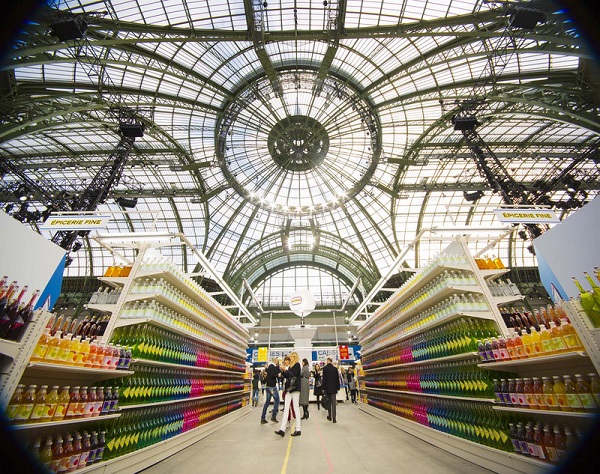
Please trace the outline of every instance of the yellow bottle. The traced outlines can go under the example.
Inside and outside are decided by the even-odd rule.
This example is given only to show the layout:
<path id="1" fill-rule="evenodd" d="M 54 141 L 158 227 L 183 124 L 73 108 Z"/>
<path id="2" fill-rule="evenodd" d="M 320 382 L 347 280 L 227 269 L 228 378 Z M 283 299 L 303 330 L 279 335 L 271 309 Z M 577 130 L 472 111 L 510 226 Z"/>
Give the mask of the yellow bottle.
<path id="1" fill-rule="evenodd" d="M 528 357 L 533 357 L 533 355 L 532 336 L 525 329 L 521 329 L 521 337 L 525 351 L 525 356 Z"/>
<path id="2" fill-rule="evenodd" d="M 60 340 L 58 347 L 58 355 L 57 362 L 60 364 L 69 364 L 69 359 L 72 340 L 71 339 L 72 335 L 69 333 Z"/>
<path id="3" fill-rule="evenodd" d="M 88 359 L 90 356 L 90 352 L 91 348 L 89 338 L 88 340 L 87 338 L 82 341 L 80 341 L 80 356 L 78 362 L 79 363 L 75 365 L 83 366 L 86 366 Z M 81 339 L 81 337 L 78 338 Z"/>
<path id="4" fill-rule="evenodd" d="M 50 328 L 45 328 L 43 333 L 38 341 L 31 357 L 31 361 L 42 361 L 45 357 L 48 350 L 48 343 L 51 338 L 50 333 Z"/>
<path id="5" fill-rule="evenodd" d="M 70 349 L 67 362 L 70 365 L 84 365 L 80 363 L 81 361 L 81 348 L 80 337 L 72 337 L 71 342 Z"/>
<path id="6" fill-rule="evenodd" d="M 546 327 L 542 327 L 541 330 L 540 336 L 543 350 L 545 354 L 551 354 L 556 352 L 553 341 L 552 336 L 550 332 Z"/>
<path id="7" fill-rule="evenodd" d="M 529 329 L 531 329 L 532 351 L 532 352 L 531 356 L 535 357 L 539 356 L 543 354 L 543 348 L 541 340 L 541 336 L 539 332 L 533 326 Z"/>
<path id="8" fill-rule="evenodd" d="M 56 411 L 57 406 L 59 397 L 58 396 L 58 385 L 54 385 L 48 394 L 45 407 L 40 420 L 42 422 L 47 422 L 51 421 Z"/>
<path id="9" fill-rule="evenodd" d="M 43 361 L 54 363 L 59 363 L 59 344 L 61 340 L 61 331 L 57 331 L 55 335 L 50 338 L 48 342 L 48 348 Z"/>
<path id="10" fill-rule="evenodd" d="M 496 256 L 492 256 L 494 265 L 498 269 L 504 269 L 505 267 L 505 266 L 500 258 Z"/>
<path id="11" fill-rule="evenodd" d="M 565 385 L 562 379 L 562 377 L 558 376 L 553 376 L 553 386 L 554 392 L 556 399 L 557 404 L 561 411 L 572 411 L 572 409 L 569 405 L 567 400 L 566 393 Z"/>
<path id="12" fill-rule="evenodd" d="M 560 353 L 567 351 L 567 347 L 566 342 L 564 338 L 564 334 L 562 326 L 555 326 L 554 321 L 550 321 L 550 332 L 552 336 L 553 342 L 556 352 Z"/>
<path id="13" fill-rule="evenodd" d="M 583 345 L 575 329 L 572 324 L 567 322 L 567 321 L 564 317 L 561 321 L 561 326 L 560 326 L 563 330 L 563 336 L 565 340 L 567 347 L 569 351 L 583 351 L 584 349 Z"/>
<path id="14" fill-rule="evenodd" d="M 53 421 L 59 421 L 64 419 L 70 402 L 69 386 L 63 386 L 61 392 L 58 397 L 57 404 L 54 414 L 52 418 Z"/>

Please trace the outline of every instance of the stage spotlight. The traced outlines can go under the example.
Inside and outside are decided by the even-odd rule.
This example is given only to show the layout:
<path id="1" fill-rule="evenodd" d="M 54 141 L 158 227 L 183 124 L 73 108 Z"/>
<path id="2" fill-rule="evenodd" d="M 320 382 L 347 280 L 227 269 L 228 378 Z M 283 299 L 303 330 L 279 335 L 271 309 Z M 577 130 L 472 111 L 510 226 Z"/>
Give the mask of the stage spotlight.
<path id="1" fill-rule="evenodd" d="M 116 199 L 116 203 L 122 207 L 123 208 L 135 208 L 138 202 L 137 198 L 130 198 L 120 197 Z"/>

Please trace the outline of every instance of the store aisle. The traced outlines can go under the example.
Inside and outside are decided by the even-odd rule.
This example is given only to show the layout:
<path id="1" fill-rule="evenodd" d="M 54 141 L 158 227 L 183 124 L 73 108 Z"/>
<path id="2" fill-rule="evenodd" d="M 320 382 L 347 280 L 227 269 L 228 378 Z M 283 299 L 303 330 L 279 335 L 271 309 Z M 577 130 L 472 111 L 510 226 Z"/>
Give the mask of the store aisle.
<path id="1" fill-rule="evenodd" d="M 197 474 L 225 473 L 296 474 L 321 474 L 337 472 L 346 474 L 363 473 L 387 473 L 454 474 L 481 474 L 489 471 L 435 447 L 359 410 L 357 406 L 348 402 L 338 404 L 337 424 L 333 424 L 326 419 L 327 412 L 323 410 L 318 411 L 315 404 L 310 404 L 310 418 L 303 421 L 301 436 L 293 438 L 288 435 L 293 431 L 288 429 L 283 439 L 273 433 L 280 426 L 273 423 L 261 425 L 260 418 L 263 400 L 249 415 L 245 416 L 179 453 L 143 471 L 143 474 Z"/>

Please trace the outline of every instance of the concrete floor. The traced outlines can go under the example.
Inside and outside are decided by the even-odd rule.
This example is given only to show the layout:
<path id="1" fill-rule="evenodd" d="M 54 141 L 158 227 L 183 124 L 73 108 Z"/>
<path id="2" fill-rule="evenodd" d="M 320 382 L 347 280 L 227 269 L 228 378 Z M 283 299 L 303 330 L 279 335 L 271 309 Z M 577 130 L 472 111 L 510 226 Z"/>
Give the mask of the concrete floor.
<path id="1" fill-rule="evenodd" d="M 349 402 L 338 404 L 337 425 L 326 420 L 327 411 L 317 409 L 315 404 L 310 404 L 310 418 L 302 421 L 302 435 L 298 437 L 288 436 L 294 430 L 289 427 L 284 438 L 273 434 L 280 424 L 270 423 L 261 426 L 262 399 L 249 415 L 237 420 L 204 439 L 157 464 L 143 471 L 143 474 L 209 474 L 213 473 L 308 474 L 330 473 L 337 472 L 347 474 L 369 473 L 378 474 L 388 473 L 449 474 L 483 474 L 489 471 L 435 447 L 359 410 L 357 406 Z"/>

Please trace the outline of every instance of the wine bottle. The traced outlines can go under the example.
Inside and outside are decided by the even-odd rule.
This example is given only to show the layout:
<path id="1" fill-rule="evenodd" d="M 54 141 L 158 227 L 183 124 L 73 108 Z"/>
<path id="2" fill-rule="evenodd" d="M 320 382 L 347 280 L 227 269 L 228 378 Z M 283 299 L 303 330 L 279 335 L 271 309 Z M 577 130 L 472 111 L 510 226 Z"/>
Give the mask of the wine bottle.
<path id="1" fill-rule="evenodd" d="M 2 301 L 3 301 L 0 305 L 0 338 L 4 338 L 5 335 L 8 331 L 12 322 L 11 317 L 11 311 L 15 302 L 18 310 L 18 304 L 17 299 L 12 299 L 14 294 L 18 291 L 18 286 L 16 281 L 13 281 L 9 287 L 4 293 L 0 299 Z"/>
<path id="2" fill-rule="evenodd" d="M 34 311 L 33 310 L 34 304 L 40 293 L 40 290 L 36 290 L 30 299 L 26 306 L 25 306 L 18 311 L 14 320 L 8 330 L 6 335 L 6 339 L 18 342 L 20 342 L 28 326 L 33 318 Z"/>

